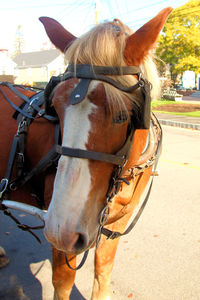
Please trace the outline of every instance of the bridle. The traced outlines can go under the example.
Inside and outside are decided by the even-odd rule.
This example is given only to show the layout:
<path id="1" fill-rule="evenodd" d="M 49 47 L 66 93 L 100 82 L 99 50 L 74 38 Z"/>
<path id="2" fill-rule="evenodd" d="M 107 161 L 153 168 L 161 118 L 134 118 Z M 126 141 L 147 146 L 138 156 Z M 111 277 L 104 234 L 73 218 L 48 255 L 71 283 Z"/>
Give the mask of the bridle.
<path id="1" fill-rule="evenodd" d="M 57 146 L 56 150 L 60 155 L 81 158 L 96 160 L 113 164 L 119 166 L 120 170 L 124 166 L 129 156 L 129 154 L 132 144 L 135 130 L 141 128 L 148 129 L 150 125 L 150 96 L 151 84 L 147 80 L 143 78 L 140 68 L 135 66 L 119 67 L 111 67 L 84 65 L 76 65 L 70 64 L 63 76 L 56 77 L 52 77 L 46 88 L 44 93 L 45 97 L 46 112 L 54 115 L 55 113 L 54 109 L 51 105 L 51 93 L 58 83 L 65 81 L 72 78 L 80 78 L 79 82 L 72 92 L 69 98 L 70 105 L 77 105 L 85 99 L 91 80 L 98 80 L 106 82 L 127 93 L 132 93 L 135 89 L 141 88 L 144 98 L 144 102 L 143 109 L 140 120 L 136 125 L 132 117 L 128 127 L 126 140 L 123 146 L 117 153 L 113 154 L 91 151 L 60 146 Z M 138 82 L 134 85 L 130 87 L 125 87 L 119 84 L 118 82 L 107 76 L 112 76 L 115 75 L 134 75 L 138 76 Z M 134 109 L 136 104 L 134 102 L 132 111 L 134 117 Z"/>
<path id="2" fill-rule="evenodd" d="M 99 223 L 99 228 L 96 243 L 98 247 L 102 233 L 108 237 L 106 238 L 114 239 L 122 235 L 126 234 L 132 229 L 136 222 L 136 219 L 125 233 L 114 232 L 104 228 L 104 226 L 108 218 L 110 210 L 110 204 L 113 198 L 118 192 L 123 182 L 129 185 L 129 181 L 122 177 L 123 171 L 129 157 L 131 147 L 133 142 L 134 134 L 136 129 L 149 129 L 150 125 L 150 110 L 151 96 L 150 98 L 151 83 L 145 79 L 139 67 L 132 66 L 120 67 L 112 67 L 84 65 L 78 65 L 70 64 L 64 74 L 59 77 L 52 77 L 52 78 L 46 88 L 45 93 L 46 112 L 55 114 L 54 110 L 51 105 L 51 98 L 50 96 L 54 87 L 59 83 L 72 78 L 76 78 L 81 79 L 68 98 L 71 105 L 76 105 L 85 100 L 91 80 L 99 80 L 110 84 L 120 90 L 127 93 L 131 93 L 140 87 L 144 100 L 142 111 L 140 115 L 140 120 L 135 124 L 132 117 L 128 127 L 126 140 L 122 147 L 115 154 L 111 154 L 80 149 L 71 148 L 58 145 L 56 150 L 60 155 L 101 161 L 115 165 L 109 184 L 108 190 L 106 194 L 106 204 L 100 214 Z M 118 82 L 111 78 L 114 75 L 136 75 L 139 81 L 134 85 L 129 87 L 125 87 L 119 84 Z M 79 269 L 83 264 L 88 253 L 87 250 L 80 264 L 75 270 Z M 66 262 L 69 267 L 73 269 L 70 265 L 66 256 Z M 136 218 L 138 219 L 141 213 L 140 211 Z M 134 117 L 134 104 L 132 109 Z"/>
<path id="3" fill-rule="evenodd" d="M 110 84 L 122 91 L 127 93 L 131 93 L 136 89 L 140 88 L 144 97 L 144 102 L 143 109 L 139 123 L 135 124 L 132 116 L 128 127 L 126 140 L 123 146 L 119 149 L 117 153 L 113 154 L 91 151 L 82 149 L 78 149 L 61 146 L 57 146 L 56 150 L 60 155 L 95 160 L 113 164 L 115 165 L 106 196 L 106 205 L 100 215 L 100 221 L 99 219 L 100 227 L 97 241 L 100 241 L 100 234 L 109 214 L 109 204 L 114 196 L 118 193 L 122 182 L 129 183 L 121 177 L 125 166 L 128 159 L 134 136 L 135 130 L 139 128 L 143 128 L 148 129 L 150 125 L 150 95 L 151 85 L 143 76 L 139 67 L 132 66 L 118 67 L 97 66 L 85 65 L 78 65 L 70 64 L 65 73 L 61 76 L 52 78 L 46 88 L 45 93 L 45 97 L 46 111 L 54 113 L 51 106 L 51 100 L 50 96 L 54 87 L 59 83 L 73 78 L 80 78 L 79 82 L 72 92 L 69 97 L 69 101 L 71 105 L 76 105 L 85 100 L 91 80 L 99 80 Z M 137 75 L 138 81 L 135 85 L 128 87 L 124 87 L 112 78 L 108 77 L 115 75 L 121 76 L 126 75 Z M 134 104 L 132 109 L 134 117 Z"/>
<path id="4" fill-rule="evenodd" d="M 131 93 L 140 87 L 143 97 L 143 103 L 139 119 L 136 123 L 134 120 L 134 112 L 136 108 L 138 110 L 137 104 L 133 103 L 132 113 L 133 117 L 131 118 L 128 126 L 126 139 L 122 147 L 114 154 L 90 151 L 88 150 L 65 147 L 58 144 L 58 138 L 55 146 L 51 149 L 45 159 L 44 158 L 45 163 L 50 159 L 56 161 L 61 155 L 105 162 L 112 164 L 115 166 L 113 170 L 106 195 L 106 204 L 100 214 L 99 221 L 99 227 L 96 244 L 99 244 L 101 234 L 107 235 L 107 238 L 113 239 L 128 233 L 132 229 L 142 211 L 139 211 L 134 220 L 129 227 L 124 233 L 113 232 L 103 227 L 108 219 L 112 199 L 119 191 L 122 183 L 130 184 L 123 176 L 124 168 L 129 157 L 131 147 L 133 142 L 134 134 L 136 129 L 149 129 L 150 125 L 150 107 L 151 99 L 150 95 L 151 85 L 144 77 L 139 67 L 132 66 L 120 67 L 111 67 L 84 65 L 76 65 L 70 64 L 63 75 L 56 77 L 52 77 L 44 92 L 45 112 L 42 113 L 47 116 L 51 116 L 55 121 L 56 117 L 56 113 L 54 109 L 51 105 L 51 95 L 53 90 L 57 85 L 59 83 L 74 78 L 81 79 L 70 95 L 69 100 L 71 105 L 76 105 L 85 99 L 91 80 L 97 80 L 105 82 L 112 85 L 123 92 Z M 138 82 L 135 85 L 128 87 L 123 86 L 112 78 L 113 75 L 123 76 L 124 75 L 134 75 L 138 78 Z M 75 269 L 79 269 L 83 264 L 86 258 L 88 252 L 87 252 L 79 266 Z M 43 168 L 44 163 L 43 160 L 40 167 L 39 165 L 39 170 Z M 157 157 L 159 156 L 160 148 L 159 146 L 157 149 Z M 146 204 L 148 197 L 146 198 L 143 204 L 143 209 Z M 153 163 L 158 164 L 153 161 L 152 164 L 147 165 L 147 167 L 151 166 Z M 67 259 L 66 257 L 67 264 L 71 268 Z M 148 193 L 149 195 L 153 180 Z"/>

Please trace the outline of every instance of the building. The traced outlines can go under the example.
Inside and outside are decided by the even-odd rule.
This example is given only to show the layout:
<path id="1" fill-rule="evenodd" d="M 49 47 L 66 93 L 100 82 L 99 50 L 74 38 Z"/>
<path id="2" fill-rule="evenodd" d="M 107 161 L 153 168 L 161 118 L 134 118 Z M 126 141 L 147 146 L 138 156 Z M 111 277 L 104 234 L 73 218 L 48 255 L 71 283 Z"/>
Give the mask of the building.
<path id="1" fill-rule="evenodd" d="M 11 83 L 14 83 L 15 75 L 15 71 L 16 63 L 12 61 L 13 60 L 9 57 L 8 50 L 6 49 L 0 49 L 0 81 L 7 81 Z"/>
<path id="2" fill-rule="evenodd" d="M 56 76 L 64 72 L 66 68 L 64 62 L 64 57 L 61 52 L 56 49 L 52 49 L 50 50 L 46 50 L 26 53 L 22 53 L 16 56 L 13 60 L 16 64 L 15 71 L 16 76 L 15 83 L 18 84 L 26 84 L 34 86 L 35 85 L 39 87 L 44 87 L 48 82 L 52 76 Z"/>

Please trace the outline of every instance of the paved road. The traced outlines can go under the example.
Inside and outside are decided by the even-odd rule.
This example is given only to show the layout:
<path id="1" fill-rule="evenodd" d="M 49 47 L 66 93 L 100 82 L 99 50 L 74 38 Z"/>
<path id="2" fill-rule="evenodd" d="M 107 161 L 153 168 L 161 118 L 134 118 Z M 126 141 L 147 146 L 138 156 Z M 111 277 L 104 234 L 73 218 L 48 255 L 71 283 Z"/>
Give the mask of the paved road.
<path id="1" fill-rule="evenodd" d="M 164 130 L 164 144 L 162 157 L 159 164 L 160 176 L 156 178 L 149 202 L 141 218 L 133 231 L 128 236 L 121 239 L 120 245 L 117 253 L 115 266 L 113 272 L 111 289 L 112 299 L 121 300 L 127 299 L 142 300 L 200 300 L 200 286 L 199 282 L 200 274 L 200 217 L 200 188 L 199 184 L 200 172 L 200 131 L 163 126 Z M 15 229 L 12 223 L 0 214 L 0 244 L 5 247 L 12 261 L 9 266 L 0 270 L 0 300 L 7 300 L 48 300 L 52 299 L 53 289 L 51 283 L 50 246 L 39 233 L 45 243 L 41 246 L 28 234 Z M 85 266 L 77 273 L 76 286 L 73 290 L 71 300 L 78 300 L 89 299 L 93 276 L 92 272 L 93 252 L 91 252 Z M 28 218 L 21 214 L 21 219 Z M 29 216 L 29 221 L 33 223 Z"/>
<path id="2" fill-rule="evenodd" d="M 198 91 L 198 94 L 195 93 L 189 96 L 183 96 L 183 101 L 186 101 L 191 102 L 189 101 L 193 102 L 200 101 L 200 95 Z"/>
<path id="3" fill-rule="evenodd" d="M 189 96 L 183 96 L 183 101 L 192 101 L 190 102 L 196 101 L 200 101 L 200 91 L 198 91 L 194 93 Z"/>

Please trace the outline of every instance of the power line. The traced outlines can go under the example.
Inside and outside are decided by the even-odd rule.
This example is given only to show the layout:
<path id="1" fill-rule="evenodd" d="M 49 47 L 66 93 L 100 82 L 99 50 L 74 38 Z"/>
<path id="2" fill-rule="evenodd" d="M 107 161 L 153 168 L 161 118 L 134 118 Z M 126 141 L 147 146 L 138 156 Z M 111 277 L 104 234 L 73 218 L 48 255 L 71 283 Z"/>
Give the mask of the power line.
<path id="1" fill-rule="evenodd" d="M 177 15 L 174 15 L 170 16 L 170 19 L 179 18 L 185 16 L 186 14 L 189 15 L 191 14 L 200 12 L 200 10 L 199 6 L 194 6 L 196 7 L 188 8 L 179 9 L 179 11 L 175 12 Z M 142 24 L 142 22 L 144 22 L 149 19 L 150 19 L 150 17 L 146 17 L 146 18 L 137 19 L 133 21 L 126 22 L 127 25 L 131 27 L 132 26 L 134 26 L 138 24 Z M 178 13 L 182 12 L 181 13 L 181 14 Z"/>
<path id="2" fill-rule="evenodd" d="M 91 7 L 91 4 L 90 3 L 86 3 L 88 4 L 86 5 L 81 4 L 81 0 L 78 1 L 73 5 L 71 7 L 67 8 L 63 11 L 63 10 L 58 13 L 57 16 L 60 20 L 67 16 L 70 16 L 68 15 L 73 14 L 74 11 L 76 11 L 76 12 L 81 9 L 81 11 L 83 11 Z"/>
<path id="3" fill-rule="evenodd" d="M 107 1 L 107 3 L 110 13 L 111 19 L 113 15 L 113 14 L 112 10 L 111 1 Z"/>
<path id="4" fill-rule="evenodd" d="M 62 6 L 66 6 L 66 3 L 55 3 L 57 4 L 53 3 L 55 4 L 42 4 L 36 5 L 24 6 L 20 5 L 22 6 L 19 5 L 15 7 L 11 6 L 13 7 L 1 7 L 1 11 L 4 10 L 15 10 L 28 9 L 32 9 L 36 8 L 35 9 L 43 7 L 45 8 L 52 7 Z M 73 1 L 69 3 L 68 1 L 67 5 L 73 5 L 74 1 Z"/>
<path id="5" fill-rule="evenodd" d="M 126 22 L 127 25 L 131 27 L 132 25 L 132 27 L 138 24 L 142 24 L 142 22 L 146 22 L 145 21 L 150 19 L 150 17 L 145 17 L 147 18 L 137 19 L 134 21 L 132 21 Z"/>
<path id="6" fill-rule="evenodd" d="M 158 1 L 160 2 L 156 2 L 149 5 L 142 6 L 133 10 L 130 10 L 127 12 L 119 15 L 119 17 L 122 17 L 133 12 L 139 11 L 143 9 L 158 5 L 159 4 L 163 3 L 163 1 Z"/>

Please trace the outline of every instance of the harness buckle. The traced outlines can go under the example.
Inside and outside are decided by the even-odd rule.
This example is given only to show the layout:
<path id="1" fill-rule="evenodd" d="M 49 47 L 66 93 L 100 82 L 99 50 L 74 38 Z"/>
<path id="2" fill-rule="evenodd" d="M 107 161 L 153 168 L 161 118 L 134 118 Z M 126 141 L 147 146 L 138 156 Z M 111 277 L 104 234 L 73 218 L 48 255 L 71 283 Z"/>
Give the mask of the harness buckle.
<path id="1" fill-rule="evenodd" d="M 139 87 L 144 87 L 144 79 L 142 77 L 142 73 L 139 73 L 138 79 L 138 83 Z"/>
<path id="2" fill-rule="evenodd" d="M 28 125 L 26 120 L 23 120 L 19 123 L 17 133 L 16 135 L 18 136 L 23 133 L 27 133 L 28 129 Z"/>
<path id="3" fill-rule="evenodd" d="M 18 152 L 17 155 L 17 159 L 19 164 L 23 164 L 24 162 L 24 154 L 22 152 Z"/>
<path id="4" fill-rule="evenodd" d="M 38 113 L 38 114 L 41 118 L 44 114 L 45 116 L 45 110 L 43 109 L 41 109 Z"/>
<path id="5" fill-rule="evenodd" d="M 32 106 L 33 103 L 39 99 L 39 97 L 36 97 L 32 99 L 29 104 L 29 107 Z"/>
<path id="6" fill-rule="evenodd" d="M 110 234 L 110 235 L 107 236 L 107 239 L 109 239 L 113 240 L 119 237 L 120 235 L 120 233 L 112 231 Z"/>
<path id="7" fill-rule="evenodd" d="M 0 200 L 2 198 L 3 194 L 6 190 L 8 185 L 8 179 L 7 178 L 3 178 L 1 181 L 0 186 Z"/>

